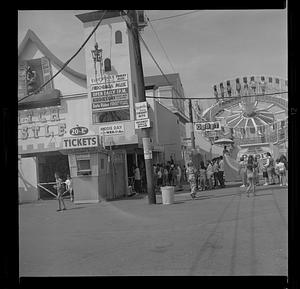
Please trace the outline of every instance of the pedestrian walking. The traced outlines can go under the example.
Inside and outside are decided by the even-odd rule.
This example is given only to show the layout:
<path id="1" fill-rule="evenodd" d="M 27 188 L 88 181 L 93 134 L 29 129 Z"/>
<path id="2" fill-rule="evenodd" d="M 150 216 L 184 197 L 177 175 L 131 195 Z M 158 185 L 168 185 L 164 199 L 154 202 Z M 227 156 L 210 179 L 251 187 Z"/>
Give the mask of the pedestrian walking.
<path id="1" fill-rule="evenodd" d="M 247 178 L 249 185 L 246 191 L 247 195 L 247 197 L 249 197 L 249 193 L 252 188 L 253 195 L 255 196 L 255 190 L 254 173 L 254 159 L 252 155 L 251 154 L 248 158 L 247 167 L 246 165 L 247 173 Z"/>
<path id="2" fill-rule="evenodd" d="M 139 168 L 135 165 L 134 166 L 134 186 L 136 193 L 136 194 L 140 194 L 141 192 L 141 176 Z"/>
<path id="3" fill-rule="evenodd" d="M 71 175 L 67 175 L 66 181 L 65 182 L 67 191 L 68 191 L 70 195 L 70 199 L 72 203 L 74 200 L 73 184 L 72 178 L 69 176 Z"/>
<path id="4" fill-rule="evenodd" d="M 212 181 L 213 175 L 213 170 L 211 161 L 209 160 L 207 163 L 206 175 L 208 184 L 208 188 L 211 189 L 212 189 L 213 185 L 213 179 Z"/>
<path id="5" fill-rule="evenodd" d="M 169 177 L 168 174 L 169 176 L 168 168 L 165 164 L 163 172 L 163 186 L 167 186 L 168 185 L 168 181 Z"/>
<path id="6" fill-rule="evenodd" d="M 242 156 L 241 158 L 240 156 L 239 169 L 238 173 L 241 177 L 242 181 L 242 185 L 239 187 L 246 187 L 247 183 L 246 166 L 246 164 L 244 156 Z"/>
<path id="7" fill-rule="evenodd" d="M 263 176 L 265 183 L 264 181 L 264 186 L 268 185 L 268 177 L 267 168 L 264 164 L 262 167 Z"/>
<path id="8" fill-rule="evenodd" d="M 182 170 L 180 164 L 178 164 L 177 167 L 177 184 L 179 188 L 182 188 L 182 182 L 181 184 L 182 176 Z"/>
<path id="9" fill-rule="evenodd" d="M 183 183 L 186 183 L 187 181 L 187 176 L 186 169 L 187 169 L 185 165 L 183 165 Z"/>
<path id="10" fill-rule="evenodd" d="M 279 158 L 276 161 L 275 167 L 275 171 L 279 177 L 279 180 L 280 186 L 284 186 L 286 185 L 285 170 L 285 166 L 283 162 L 281 162 Z"/>
<path id="11" fill-rule="evenodd" d="M 269 184 L 275 184 L 275 180 L 274 177 L 275 175 L 274 160 L 269 152 L 267 152 L 267 161 L 265 167 L 266 165 L 267 171 L 267 172 L 269 180 Z"/>
<path id="12" fill-rule="evenodd" d="M 163 181 L 163 169 L 162 165 L 158 165 L 157 174 L 157 185 L 160 190 L 161 185 L 162 187 Z"/>
<path id="13" fill-rule="evenodd" d="M 53 187 L 56 188 L 57 192 L 58 207 L 57 211 L 67 210 L 65 204 L 63 200 L 64 187 L 63 182 L 58 172 L 55 172 L 55 177 L 56 185 Z M 62 209 L 61 205 L 62 203 L 63 207 Z"/>
<path id="14" fill-rule="evenodd" d="M 190 196 L 191 194 L 191 196 L 193 200 L 196 196 L 196 169 L 193 164 L 192 161 L 189 161 L 187 164 L 187 169 L 186 171 L 187 175 L 187 179 L 190 185 L 191 191 Z"/>
<path id="15" fill-rule="evenodd" d="M 213 173 L 214 183 L 214 187 L 215 189 L 218 185 L 218 175 L 219 167 L 217 159 L 213 159 Z"/>
<path id="16" fill-rule="evenodd" d="M 199 177 L 199 184 L 198 188 L 199 187 L 201 191 L 204 191 L 205 190 L 206 176 L 206 169 L 204 165 L 204 162 L 202 161 L 200 162 Z"/>
<path id="17" fill-rule="evenodd" d="M 285 172 L 286 186 L 288 186 L 288 162 L 286 156 L 282 154 L 280 157 L 280 161 L 283 163 L 284 163 L 285 168 Z"/>
<path id="18" fill-rule="evenodd" d="M 224 163 L 223 156 L 220 156 L 219 159 L 219 164 L 218 162 L 219 167 L 218 174 L 218 178 L 220 185 L 221 188 L 224 188 L 225 187 L 224 172 Z"/>
<path id="19" fill-rule="evenodd" d="M 254 165 L 254 179 L 255 185 L 259 185 L 259 163 L 256 156 L 255 155 L 253 163 Z"/>

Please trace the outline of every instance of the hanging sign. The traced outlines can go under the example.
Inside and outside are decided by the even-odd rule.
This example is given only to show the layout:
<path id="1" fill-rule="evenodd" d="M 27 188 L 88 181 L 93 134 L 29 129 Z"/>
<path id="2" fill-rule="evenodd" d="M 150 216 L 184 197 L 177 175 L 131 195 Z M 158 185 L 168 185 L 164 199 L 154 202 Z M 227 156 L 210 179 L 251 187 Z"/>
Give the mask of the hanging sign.
<path id="1" fill-rule="evenodd" d="M 145 101 L 143 102 L 139 102 L 135 103 L 135 107 L 136 117 L 137 120 L 143 119 L 147 119 L 148 117 L 148 109 L 147 102 Z"/>
<path id="2" fill-rule="evenodd" d="M 125 130 L 124 129 L 124 124 L 122 123 L 116 123 L 118 124 L 114 124 L 101 126 L 99 128 L 100 132 L 99 130 L 100 135 L 106 135 L 104 136 L 111 135 L 116 135 L 123 134 Z"/>
<path id="3" fill-rule="evenodd" d="M 195 131 L 212 131 L 221 130 L 221 126 L 220 121 L 217 121 L 213 122 L 205 122 L 195 123 Z"/>
<path id="4" fill-rule="evenodd" d="M 135 123 L 135 129 L 149 128 L 150 126 L 150 119 L 148 118 L 149 119 L 136 120 Z"/>
<path id="5" fill-rule="evenodd" d="M 88 133 L 88 128 L 80 126 L 76 126 L 76 127 L 70 129 L 70 135 L 74 135 L 75 136 L 80 135 L 84 135 Z"/>

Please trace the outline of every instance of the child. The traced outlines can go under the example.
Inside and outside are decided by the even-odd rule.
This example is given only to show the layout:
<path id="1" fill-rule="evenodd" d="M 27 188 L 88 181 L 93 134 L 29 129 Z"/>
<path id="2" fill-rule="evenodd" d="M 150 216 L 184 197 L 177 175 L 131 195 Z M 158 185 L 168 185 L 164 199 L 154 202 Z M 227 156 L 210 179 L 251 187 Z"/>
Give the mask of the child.
<path id="1" fill-rule="evenodd" d="M 195 199 L 196 193 L 196 170 L 193 165 L 192 161 L 189 161 L 187 165 L 187 170 L 186 170 L 188 182 L 190 183 L 191 190 L 191 194 L 192 199 Z"/>
<path id="2" fill-rule="evenodd" d="M 57 195 L 58 203 L 59 207 L 57 211 L 61 211 L 61 203 L 63 204 L 63 208 L 62 210 L 66 210 L 66 208 L 63 200 L 64 186 L 62 180 L 57 172 L 55 172 L 56 185 L 54 186 L 57 190 Z"/>
<path id="3" fill-rule="evenodd" d="M 72 184 L 72 180 L 70 176 L 68 175 L 67 174 L 67 178 L 65 182 L 67 191 L 68 191 L 70 195 L 70 199 L 72 203 L 74 199 L 73 187 Z"/>

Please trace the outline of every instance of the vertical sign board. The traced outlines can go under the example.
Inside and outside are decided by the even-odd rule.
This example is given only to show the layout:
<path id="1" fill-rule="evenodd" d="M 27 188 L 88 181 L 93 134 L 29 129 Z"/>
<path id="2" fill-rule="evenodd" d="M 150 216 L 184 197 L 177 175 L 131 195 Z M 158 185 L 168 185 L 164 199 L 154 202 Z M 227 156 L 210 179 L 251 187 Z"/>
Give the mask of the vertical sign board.
<path id="1" fill-rule="evenodd" d="M 144 138 L 142 139 L 143 143 L 144 153 L 144 158 L 147 159 L 152 159 L 152 152 L 151 147 L 150 138 Z"/>
<path id="2" fill-rule="evenodd" d="M 136 120 L 145 119 L 149 118 L 148 117 L 148 110 L 147 103 L 145 100 L 144 102 L 140 102 L 136 103 L 135 104 Z"/>
<path id="3" fill-rule="evenodd" d="M 117 109 L 124 108 L 128 108 L 129 106 L 128 76 L 127 74 L 118 74 L 116 75 L 105 75 L 101 78 L 97 79 L 93 78 L 90 79 L 90 90 L 92 102 L 92 111 L 113 111 Z"/>

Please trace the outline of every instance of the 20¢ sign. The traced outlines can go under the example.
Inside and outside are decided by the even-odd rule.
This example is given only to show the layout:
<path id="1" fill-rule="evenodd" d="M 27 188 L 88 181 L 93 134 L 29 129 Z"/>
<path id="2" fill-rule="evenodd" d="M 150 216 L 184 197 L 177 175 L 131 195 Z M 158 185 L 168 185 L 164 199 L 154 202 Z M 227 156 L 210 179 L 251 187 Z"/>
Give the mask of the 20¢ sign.
<path id="1" fill-rule="evenodd" d="M 84 135 L 88 133 L 88 128 L 81 126 L 77 126 L 75 127 L 70 129 L 70 135 L 78 136 L 79 135 Z"/>

